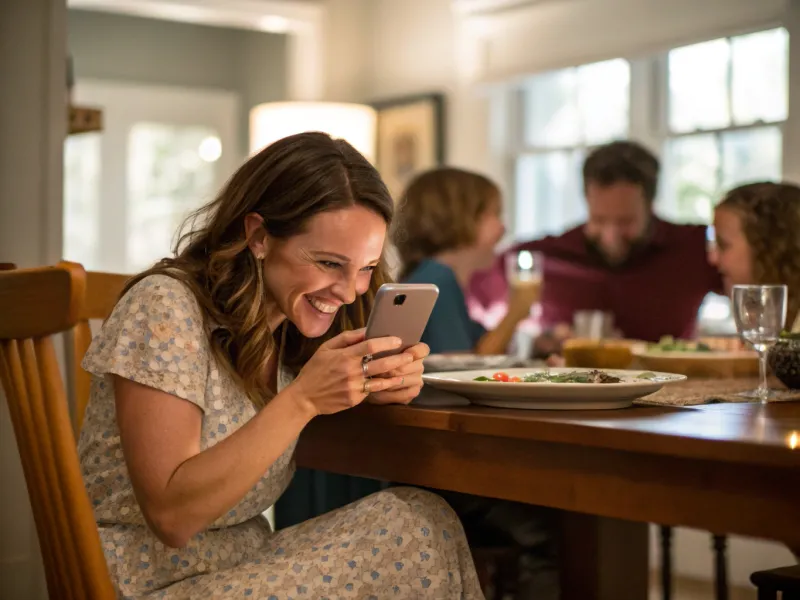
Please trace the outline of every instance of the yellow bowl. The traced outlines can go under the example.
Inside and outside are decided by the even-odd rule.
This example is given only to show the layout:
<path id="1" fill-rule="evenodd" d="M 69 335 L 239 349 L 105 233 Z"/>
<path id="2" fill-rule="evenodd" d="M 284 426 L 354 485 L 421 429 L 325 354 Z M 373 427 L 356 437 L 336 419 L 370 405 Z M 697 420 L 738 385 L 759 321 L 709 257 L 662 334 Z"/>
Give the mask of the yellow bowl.
<path id="1" fill-rule="evenodd" d="M 593 340 L 573 338 L 565 341 L 562 348 L 562 353 L 567 367 L 610 369 L 627 369 L 632 363 L 634 350 L 640 347 L 642 343 L 635 340 Z"/>

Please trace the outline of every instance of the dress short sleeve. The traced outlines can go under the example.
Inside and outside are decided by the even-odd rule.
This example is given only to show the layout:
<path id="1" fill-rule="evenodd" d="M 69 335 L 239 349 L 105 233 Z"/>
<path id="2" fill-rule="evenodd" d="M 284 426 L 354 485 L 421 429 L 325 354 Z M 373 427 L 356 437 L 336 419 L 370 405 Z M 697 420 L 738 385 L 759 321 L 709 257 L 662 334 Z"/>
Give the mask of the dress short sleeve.
<path id="1" fill-rule="evenodd" d="M 205 396 L 209 365 L 209 345 L 200 308 L 194 296 L 187 286 L 175 278 L 164 275 L 151 275 L 136 283 L 120 300 L 87 351 L 82 364 L 84 369 L 97 376 L 114 374 L 187 400 L 205 410 Z"/>

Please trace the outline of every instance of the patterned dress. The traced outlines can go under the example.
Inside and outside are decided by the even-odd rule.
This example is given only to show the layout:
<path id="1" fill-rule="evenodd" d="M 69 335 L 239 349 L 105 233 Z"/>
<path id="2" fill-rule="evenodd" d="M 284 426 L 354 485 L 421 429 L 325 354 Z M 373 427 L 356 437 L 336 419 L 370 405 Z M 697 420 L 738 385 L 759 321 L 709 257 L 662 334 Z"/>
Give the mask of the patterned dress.
<path id="1" fill-rule="evenodd" d="M 234 432 L 255 415 L 255 408 L 211 355 L 199 305 L 184 284 L 165 275 L 143 278 L 122 298 L 87 352 L 83 365 L 93 376 L 91 397 L 79 443 L 83 477 L 91 499 L 111 576 L 122 598 L 249 598 L 266 600 L 340 598 L 453 598 L 478 599 L 482 597 L 462 526 L 450 507 L 435 495 L 411 488 L 392 488 L 297 526 L 273 532 L 262 514 L 273 505 L 290 482 L 293 472 L 294 442 L 239 502 L 181 549 L 166 546 L 148 529 L 136 500 L 123 455 L 117 423 L 111 373 L 191 401 L 203 411 L 201 449 L 207 449 Z M 291 382 L 291 376 L 281 367 L 279 389 Z"/>

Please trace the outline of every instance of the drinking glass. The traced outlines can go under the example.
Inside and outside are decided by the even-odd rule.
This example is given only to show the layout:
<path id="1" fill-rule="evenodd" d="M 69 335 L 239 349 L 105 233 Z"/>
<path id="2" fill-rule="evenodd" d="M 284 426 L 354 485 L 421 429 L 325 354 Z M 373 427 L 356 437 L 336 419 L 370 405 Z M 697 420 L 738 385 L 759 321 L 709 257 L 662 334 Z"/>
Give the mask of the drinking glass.
<path id="1" fill-rule="evenodd" d="M 506 258 L 507 279 L 511 287 L 532 286 L 540 287 L 542 283 L 543 273 L 543 255 L 538 252 L 534 252 L 526 250 L 522 250 L 515 253 L 509 253 Z"/>
<path id="2" fill-rule="evenodd" d="M 767 354 L 770 347 L 776 343 L 785 324 L 787 309 L 787 285 L 735 285 L 732 290 L 732 309 L 738 332 L 744 341 L 752 346 L 759 353 L 760 375 L 758 390 L 744 393 L 749 397 L 758 397 L 763 404 L 767 402 L 770 394 L 767 383 Z"/>
<path id="3" fill-rule="evenodd" d="M 573 321 L 573 334 L 578 338 L 584 338 L 592 340 L 600 340 L 614 338 L 614 313 L 597 310 L 582 310 L 574 312 Z"/>

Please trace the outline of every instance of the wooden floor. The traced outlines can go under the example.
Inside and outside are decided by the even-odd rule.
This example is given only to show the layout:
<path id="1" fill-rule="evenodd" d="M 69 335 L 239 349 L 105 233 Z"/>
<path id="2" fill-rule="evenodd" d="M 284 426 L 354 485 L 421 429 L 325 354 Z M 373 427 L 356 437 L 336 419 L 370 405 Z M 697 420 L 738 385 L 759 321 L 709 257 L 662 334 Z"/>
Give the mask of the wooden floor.
<path id="1" fill-rule="evenodd" d="M 714 600 L 714 590 L 711 582 L 686 578 L 676 578 L 674 582 L 673 596 L 672 600 Z M 731 587 L 729 590 L 729 600 L 756 600 L 757 593 L 754 587 Z M 658 573 L 654 573 L 651 577 L 650 591 L 648 600 L 661 600 L 661 589 Z"/>

